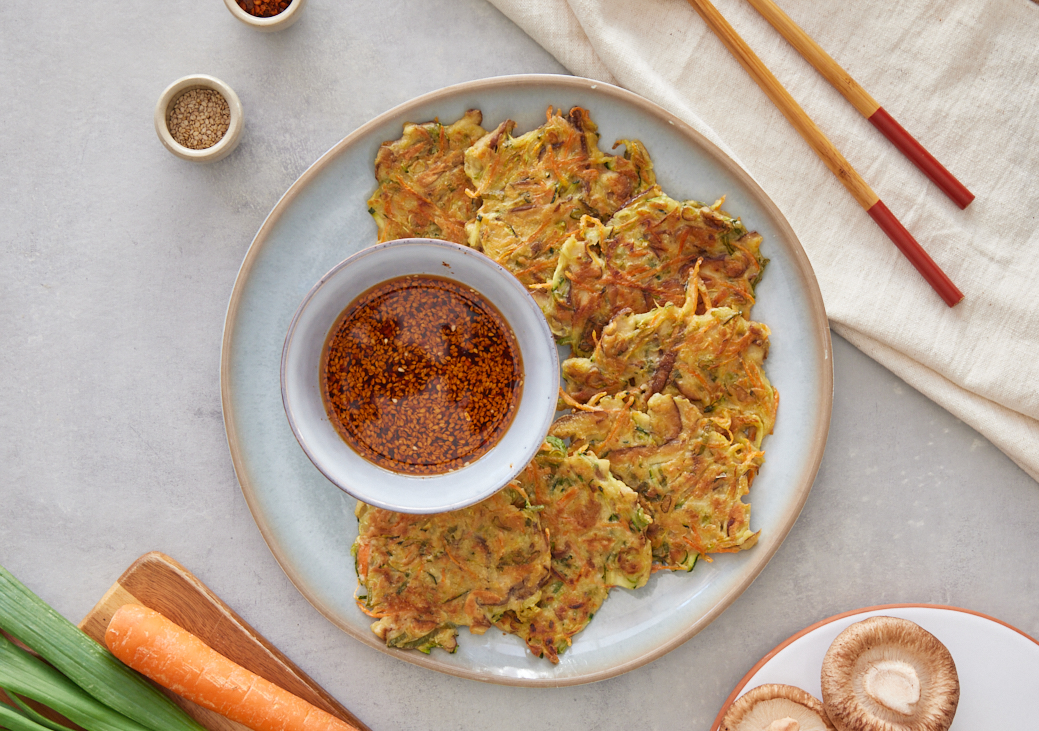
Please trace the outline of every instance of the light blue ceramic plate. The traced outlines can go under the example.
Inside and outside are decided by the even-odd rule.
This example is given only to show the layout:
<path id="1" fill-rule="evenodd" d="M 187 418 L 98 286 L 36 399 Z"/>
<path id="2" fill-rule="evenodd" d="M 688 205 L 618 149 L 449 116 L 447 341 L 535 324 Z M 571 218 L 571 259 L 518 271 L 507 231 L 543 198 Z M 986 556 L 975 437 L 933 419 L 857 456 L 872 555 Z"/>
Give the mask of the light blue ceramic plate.
<path id="1" fill-rule="evenodd" d="M 832 367 L 829 331 L 816 279 L 793 230 L 772 201 L 744 170 L 698 133 L 656 105 L 624 90 L 589 80 L 559 76 L 516 76 L 470 82 L 423 96 L 386 113 L 353 132 L 311 166 L 283 196 L 260 228 L 243 262 L 230 299 L 222 347 L 221 382 L 224 419 L 234 466 L 248 505 L 270 549 L 296 587 L 326 617 L 360 641 L 413 663 L 462 677 L 513 685 L 559 686 L 600 680 L 631 670 L 673 649 L 709 624 L 749 586 L 781 544 L 807 499 L 824 450 L 832 402 Z M 759 286 L 753 316 L 772 328 L 767 373 L 782 395 L 775 432 L 765 440 L 766 462 L 751 490 L 752 528 L 762 532 L 756 548 L 699 564 L 691 574 L 658 573 L 639 591 L 614 589 L 602 609 L 557 665 L 532 657 L 517 638 L 492 630 L 479 637 L 462 630 L 456 654 L 388 650 L 369 630 L 372 621 L 357 608 L 353 596 L 357 583 L 350 547 L 356 536 L 355 502 L 321 475 L 296 442 L 282 407 L 279 378 L 282 343 L 297 306 L 319 277 L 347 256 L 376 242 L 376 229 L 365 204 L 375 185 L 372 165 L 380 143 L 400 137 L 405 121 L 455 120 L 472 108 L 481 109 L 487 130 L 509 117 L 517 121 L 517 135 L 542 124 L 549 104 L 565 109 L 577 104 L 590 110 L 607 150 L 615 139 L 640 138 L 652 155 L 660 185 L 671 197 L 711 202 L 725 194 L 725 209 L 765 237 L 761 252 L 771 260 Z"/>

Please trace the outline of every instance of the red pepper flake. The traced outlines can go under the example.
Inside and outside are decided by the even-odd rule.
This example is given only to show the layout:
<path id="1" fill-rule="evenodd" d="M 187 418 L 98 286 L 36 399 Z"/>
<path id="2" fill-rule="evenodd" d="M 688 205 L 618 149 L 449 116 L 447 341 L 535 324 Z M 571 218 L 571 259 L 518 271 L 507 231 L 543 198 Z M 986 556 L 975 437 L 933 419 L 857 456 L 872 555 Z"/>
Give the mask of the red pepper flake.
<path id="1" fill-rule="evenodd" d="M 290 5 L 292 0 L 236 0 L 239 6 L 246 12 L 257 17 L 272 17 L 281 13 Z"/>
<path id="2" fill-rule="evenodd" d="M 497 310 L 478 293 L 452 280 L 430 276 L 409 276 L 383 282 L 362 294 L 344 310 L 331 329 L 321 359 L 321 388 L 327 414 L 343 439 L 368 460 L 384 468 L 408 474 L 443 474 L 479 458 L 496 444 L 511 423 L 517 409 L 522 386 L 522 365 L 514 334 Z"/>

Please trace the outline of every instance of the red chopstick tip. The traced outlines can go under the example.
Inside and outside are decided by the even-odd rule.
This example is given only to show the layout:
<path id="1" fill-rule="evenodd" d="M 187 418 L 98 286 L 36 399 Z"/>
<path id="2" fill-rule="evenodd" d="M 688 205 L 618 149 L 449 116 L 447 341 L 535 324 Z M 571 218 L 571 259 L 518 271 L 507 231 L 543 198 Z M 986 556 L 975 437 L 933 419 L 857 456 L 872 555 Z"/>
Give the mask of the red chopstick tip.
<path id="1" fill-rule="evenodd" d="M 975 196 L 890 115 L 883 107 L 879 108 L 867 119 L 955 203 L 963 210 L 974 200 Z"/>
<path id="2" fill-rule="evenodd" d="M 949 307 L 953 307 L 965 297 L 909 232 L 880 199 L 875 204 L 868 209 L 868 213 Z"/>

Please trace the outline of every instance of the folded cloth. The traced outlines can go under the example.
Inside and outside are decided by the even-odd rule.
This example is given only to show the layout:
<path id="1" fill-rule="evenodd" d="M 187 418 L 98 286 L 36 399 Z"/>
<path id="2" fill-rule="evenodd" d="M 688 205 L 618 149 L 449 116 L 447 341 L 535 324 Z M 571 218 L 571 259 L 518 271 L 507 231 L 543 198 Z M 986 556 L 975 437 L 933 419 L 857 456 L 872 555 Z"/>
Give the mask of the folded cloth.
<path id="1" fill-rule="evenodd" d="M 955 308 L 948 308 L 797 134 L 684 0 L 489 0 L 576 75 L 620 85 L 656 102 L 713 140 L 752 174 L 789 219 L 816 270 L 832 329 L 985 436 L 1039 481 L 1039 44 L 1039 6 L 1028 0 L 971 0 L 820 3 L 809 0 L 780 0 L 785 11 L 977 196 L 962 212 L 878 132 L 744 1 L 717 0 L 716 6 L 966 296 Z"/>

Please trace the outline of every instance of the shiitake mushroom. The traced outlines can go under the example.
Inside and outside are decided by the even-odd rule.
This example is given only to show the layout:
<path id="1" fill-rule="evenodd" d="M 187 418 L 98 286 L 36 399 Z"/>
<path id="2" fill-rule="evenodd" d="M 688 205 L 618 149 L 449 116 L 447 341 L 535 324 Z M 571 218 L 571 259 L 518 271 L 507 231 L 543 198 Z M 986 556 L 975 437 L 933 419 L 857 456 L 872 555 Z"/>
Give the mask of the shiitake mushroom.
<path id="1" fill-rule="evenodd" d="M 959 682 L 954 662 L 947 648 L 931 634 L 911 621 L 892 617 L 872 617 L 847 627 L 833 642 L 825 655 L 821 676 L 823 703 L 827 715 L 839 731 L 946 731 L 952 722 L 959 701 Z"/>
<path id="2" fill-rule="evenodd" d="M 836 731 L 826 716 L 821 702 L 805 691 L 791 685 L 769 684 L 756 687 L 741 697 L 730 707 L 721 724 L 720 731 Z"/>

